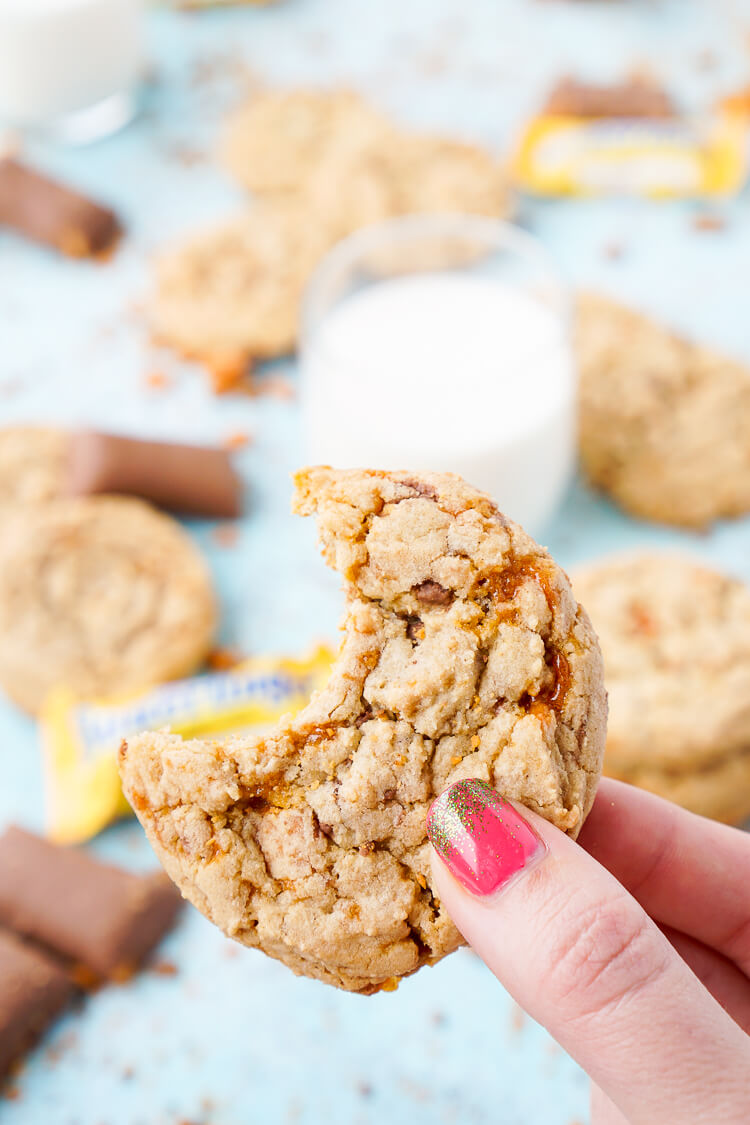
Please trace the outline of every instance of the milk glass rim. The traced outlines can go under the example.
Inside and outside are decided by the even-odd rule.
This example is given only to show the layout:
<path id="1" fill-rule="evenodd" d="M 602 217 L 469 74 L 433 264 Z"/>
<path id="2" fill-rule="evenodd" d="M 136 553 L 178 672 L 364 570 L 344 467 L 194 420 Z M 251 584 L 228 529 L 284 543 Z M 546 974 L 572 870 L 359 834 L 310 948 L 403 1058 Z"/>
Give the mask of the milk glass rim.
<path id="1" fill-rule="evenodd" d="M 538 238 L 519 226 L 506 220 L 461 212 L 446 212 L 409 215 L 382 220 L 362 228 L 347 236 L 333 246 L 318 263 L 303 292 L 300 309 L 300 352 L 303 358 L 310 346 L 316 330 L 323 322 L 327 313 L 337 302 L 329 303 L 328 293 L 330 284 L 340 272 L 353 266 L 360 257 L 389 245 L 402 243 L 415 236 L 444 235 L 473 238 L 486 244 L 490 251 L 512 250 L 521 257 L 534 261 L 555 295 L 555 315 L 559 316 L 566 339 L 570 340 L 572 321 L 572 301 L 569 287 L 562 278 L 552 257 Z M 457 273 L 465 267 L 458 266 Z"/>

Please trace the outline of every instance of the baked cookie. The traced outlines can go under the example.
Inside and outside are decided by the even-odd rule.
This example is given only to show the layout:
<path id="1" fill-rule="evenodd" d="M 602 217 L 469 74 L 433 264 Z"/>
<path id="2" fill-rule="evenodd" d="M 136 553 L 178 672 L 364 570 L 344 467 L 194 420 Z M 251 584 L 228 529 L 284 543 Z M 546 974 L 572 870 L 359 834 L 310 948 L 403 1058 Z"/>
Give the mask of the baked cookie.
<path id="1" fill-rule="evenodd" d="M 743 584 L 681 556 L 642 554 L 605 560 L 573 575 L 575 594 L 584 601 L 600 638 L 610 703 L 605 773 L 647 788 L 703 815 L 737 823 L 750 815 L 750 589 Z"/>
<path id="2" fill-rule="evenodd" d="M 245 215 L 194 236 L 162 257 L 157 267 L 156 292 L 148 313 L 155 338 L 186 355 L 217 367 L 280 355 L 293 350 L 297 336 L 300 298 L 306 282 L 320 257 L 330 244 L 330 238 L 299 205 L 266 205 L 249 210 Z"/>
<path id="3" fill-rule="evenodd" d="M 0 429 L 0 512 L 4 515 L 15 506 L 43 503 L 56 499 L 64 493 L 67 471 L 68 438 L 64 432 L 50 427 L 24 426 L 15 426 Z"/>
<path id="4" fill-rule="evenodd" d="M 0 542 L 0 683 L 16 704 L 35 713 L 52 687 L 63 683 L 83 698 L 122 696 L 160 681 L 190 673 L 203 659 L 211 643 L 216 614 L 211 582 L 202 558 L 178 523 L 140 501 L 128 498 L 96 497 L 64 500 L 20 512 L 5 524 Z"/>
<path id="5" fill-rule="evenodd" d="M 293 195 L 306 201 L 306 211 L 336 239 L 382 219 L 421 212 L 466 212 L 492 216 L 506 215 L 510 210 L 507 177 L 499 162 L 487 151 L 473 144 L 399 129 L 356 94 L 348 91 L 284 90 L 259 94 L 230 119 L 224 143 L 224 161 L 241 182 L 257 193 L 273 196 Z"/>
<path id="6" fill-rule="evenodd" d="M 380 220 L 421 211 L 465 211 L 489 215 L 506 215 L 509 206 L 506 177 L 497 161 L 480 147 L 401 131 L 351 91 L 288 90 L 260 93 L 230 118 L 222 146 L 225 164 L 242 183 L 264 199 L 245 215 L 191 238 L 163 256 L 157 267 L 156 290 L 149 314 L 155 339 L 209 366 L 222 386 L 234 383 L 251 361 L 292 352 L 297 342 L 300 298 L 312 271 L 327 250 L 346 235 Z"/>
<path id="7" fill-rule="evenodd" d="M 681 338 L 641 314 L 599 296 L 584 294 L 578 300 L 577 349 L 580 372 L 580 449 L 583 466 L 590 480 L 634 515 L 673 524 L 699 528 L 718 518 L 735 516 L 750 511 L 750 368 Z"/>
<path id="8" fill-rule="evenodd" d="M 312 468 L 296 475 L 295 511 L 317 514 L 324 558 L 345 578 L 347 597 L 343 642 L 327 685 L 296 718 L 283 721 L 266 737 L 237 736 L 214 742 L 185 741 L 168 733 L 142 734 L 121 746 L 123 788 L 165 868 L 187 897 L 227 934 L 280 960 L 297 972 L 352 991 L 372 993 L 455 950 L 462 939 L 433 893 L 425 821 L 431 799 L 458 778 L 480 778 L 536 810 L 575 837 L 593 801 L 604 747 L 606 707 L 600 652 L 589 620 L 572 595 L 568 579 L 547 553 L 499 513 L 488 497 L 453 476 Z"/>
<path id="9" fill-rule="evenodd" d="M 257 194 L 278 197 L 286 193 L 298 194 L 302 182 L 312 169 L 346 146 L 350 152 L 363 152 L 377 145 L 377 139 L 390 136 L 394 130 L 389 121 L 352 90 L 281 89 L 257 93 L 229 117 L 221 143 L 221 157 L 228 170 L 247 188 Z"/>

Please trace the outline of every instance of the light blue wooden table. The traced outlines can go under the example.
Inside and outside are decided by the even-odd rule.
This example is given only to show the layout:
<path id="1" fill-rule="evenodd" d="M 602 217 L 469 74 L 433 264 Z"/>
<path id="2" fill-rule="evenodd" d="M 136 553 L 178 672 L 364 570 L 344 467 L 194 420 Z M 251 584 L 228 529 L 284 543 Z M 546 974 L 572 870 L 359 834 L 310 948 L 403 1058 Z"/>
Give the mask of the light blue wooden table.
<path id="1" fill-rule="evenodd" d="M 223 640 L 253 652 L 296 651 L 334 630 L 339 606 L 335 585 L 316 556 L 313 528 L 289 516 L 289 474 L 304 457 L 296 406 L 268 398 L 212 397 L 198 371 L 151 353 L 134 306 L 146 290 L 149 254 L 164 240 L 235 210 L 241 194 L 210 161 L 185 165 L 184 152 L 207 152 L 225 106 L 238 97 L 238 60 L 258 74 L 291 83 L 344 80 L 355 83 L 407 122 L 449 129 L 503 149 L 551 80 L 567 69 L 608 80 L 635 64 L 650 63 L 688 107 L 695 107 L 747 80 L 750 3 L 689 0 L 573 3 L 524 0 L 291 0 L 278 8 L 197 15 L 160 12 L 149 19 L 154 72 L 141 119 L 119 136 L 84 151 L 62 151 L 32 143 L 37 162 L 119 207 L 131 232 L 116 260 L 104 267 L 67 263 L 0 233 L 0 416 L 3 422 L 25 419 L 84 423 L 155 436 L 213 441 L 239 429 L 253 432 L 256 443 L 237 457 L 248 482 L 248 513 L 235 548 L 219 547 L 205 523 L 191 525 L 210 561 L 224 602 Z M 359 999 L 295 977 L 276 963 L 231 944 L 191 909 L 162 950 L 180 968 L 177 977 L 143 975 L 127 987 L 104 990 L 64 1020 L 30 1059 L 17 1084 L 19 1100 L 0 1102 L 0 1121 L 16 1125 L 319 1125 L 474 1123 L 565 1125 L 587 1117 L 587 1080 L 540 1028 L 515 1016 L 511 1002 L 477 959 L 465 951 L 403 983 L 397 993 Z M 698 234 L 691 228 L 692 204 L 603 203 L 523 203 L 520 219 L 543 240 L 571 282 L 604 287 L 750 360 L 750 215 L 746 197 L 722 208 L 725 230 Z M 750 520 L 719 527 L 707 537 L 672 533 L 628 520 L 578 486 L 545 538 L 564 566 L 626 545 L 675 543 L 750 578 Z M 0 824 L 13 819 L 41 828 L 43 818 L 39 754 L 34 724 L 0 702 Z M 95 852 L 136 868 L 154 863 L 139 827 L 129 822 L 104 833 L 93 845 Z M 143 376 L 155 366 L 174 377 L 173 387 L 161 393 L 144 389 Z M 603 249 L 614 240 L 625 248 L 621 260 L 608 260 Z"/>

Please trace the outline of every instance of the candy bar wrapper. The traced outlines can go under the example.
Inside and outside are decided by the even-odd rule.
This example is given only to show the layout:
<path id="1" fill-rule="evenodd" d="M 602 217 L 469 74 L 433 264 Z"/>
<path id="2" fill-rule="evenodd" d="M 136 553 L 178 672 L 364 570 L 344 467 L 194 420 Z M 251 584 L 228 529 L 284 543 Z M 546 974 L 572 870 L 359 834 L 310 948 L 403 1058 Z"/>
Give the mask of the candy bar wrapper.
<path id="1" fill-rule="evenodd" d="M 748 119 L 738 113 L 720 112 L 705 120 L 597 117 L 542 114 L 529 122 L 519 142 L 512 165 L 519 188 L 532 194 L 546 196 L 628 195 L 657 199 L 684 197 L 728 197 L 740 192 L 746 179 Z"/>
<path id="2" fill-rule="evenodd" d="M 78 701 L 65 687 L 53 690 L 40 714 L 45 779 L 48 836 L 57 843 L 79 843 L 92 837 L 114 820 L 132 813 L 122 793 L 117 768 L 117 752 L 122 739 L 144 730 L 168 729 L 187 738 L 242 732 L 260 733 L 286 714 L 297 713 L 308 701 L 312 692 L 326 685 L 333 659 L 332 650 L 321 645 L 305 658 L 252 658 L 228 671 L 167 683 L 133 697 L 116 701 Z"/>

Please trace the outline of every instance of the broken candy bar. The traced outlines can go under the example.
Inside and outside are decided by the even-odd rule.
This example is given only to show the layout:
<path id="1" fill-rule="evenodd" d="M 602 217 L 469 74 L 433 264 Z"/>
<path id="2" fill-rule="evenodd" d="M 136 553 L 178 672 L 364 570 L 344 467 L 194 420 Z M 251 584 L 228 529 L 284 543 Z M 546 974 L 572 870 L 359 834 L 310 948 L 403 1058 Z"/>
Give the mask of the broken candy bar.
<path id="1" fill-rule="evenodd" d="M 561 115 L 583 117 L 671 118 L 676 114 L 672 101 L 663 89 L 650 81 L 637 77 L 610 86 L 587 84 L 567 76 L 559 81 L 550 93 L 542 112 L 551 115 Z"/>
<path id="2" fill-rule="evenodd" d="M 181 901 L 179 895 L 163 873 L 135 874 L 99 862 L 80 850 L 56 846 L 20 827 L 12 826 L 0 837 L 0 924 L 49 948 L 97 978 L 125 979 L 169 930 Z"/>
<path id="3" fill-rule="evenodd" d="M 44 953 L 26 945 L 13 934 L 0 930 L 0 1077 L 5 1075 L 12 1064 L 29 1048 L 64 1007 L 74 992 L 73 983 L 63 969 Z"/>
<path id="4" fill-rule="evenodd" d="M 89 431 L 85 431 L 71 436 L 69 492 L 76 495 L 99 493 L 123 493 L 142 497 L 161 507 L 180 513 L 220 518 L 237 517 L 241 510 L 241 482 L 225 449 L 145 441 Z"/>
<path id="5" fill-rule="evenodd" d="M 103 255 L 112 249 L 123 231 L 114 212 L 97 204 L 83 196 L 6 156 L 0 159 L 0 223 L 35 241 L 54 248 L 70 257 L 81 258 Z"/>

